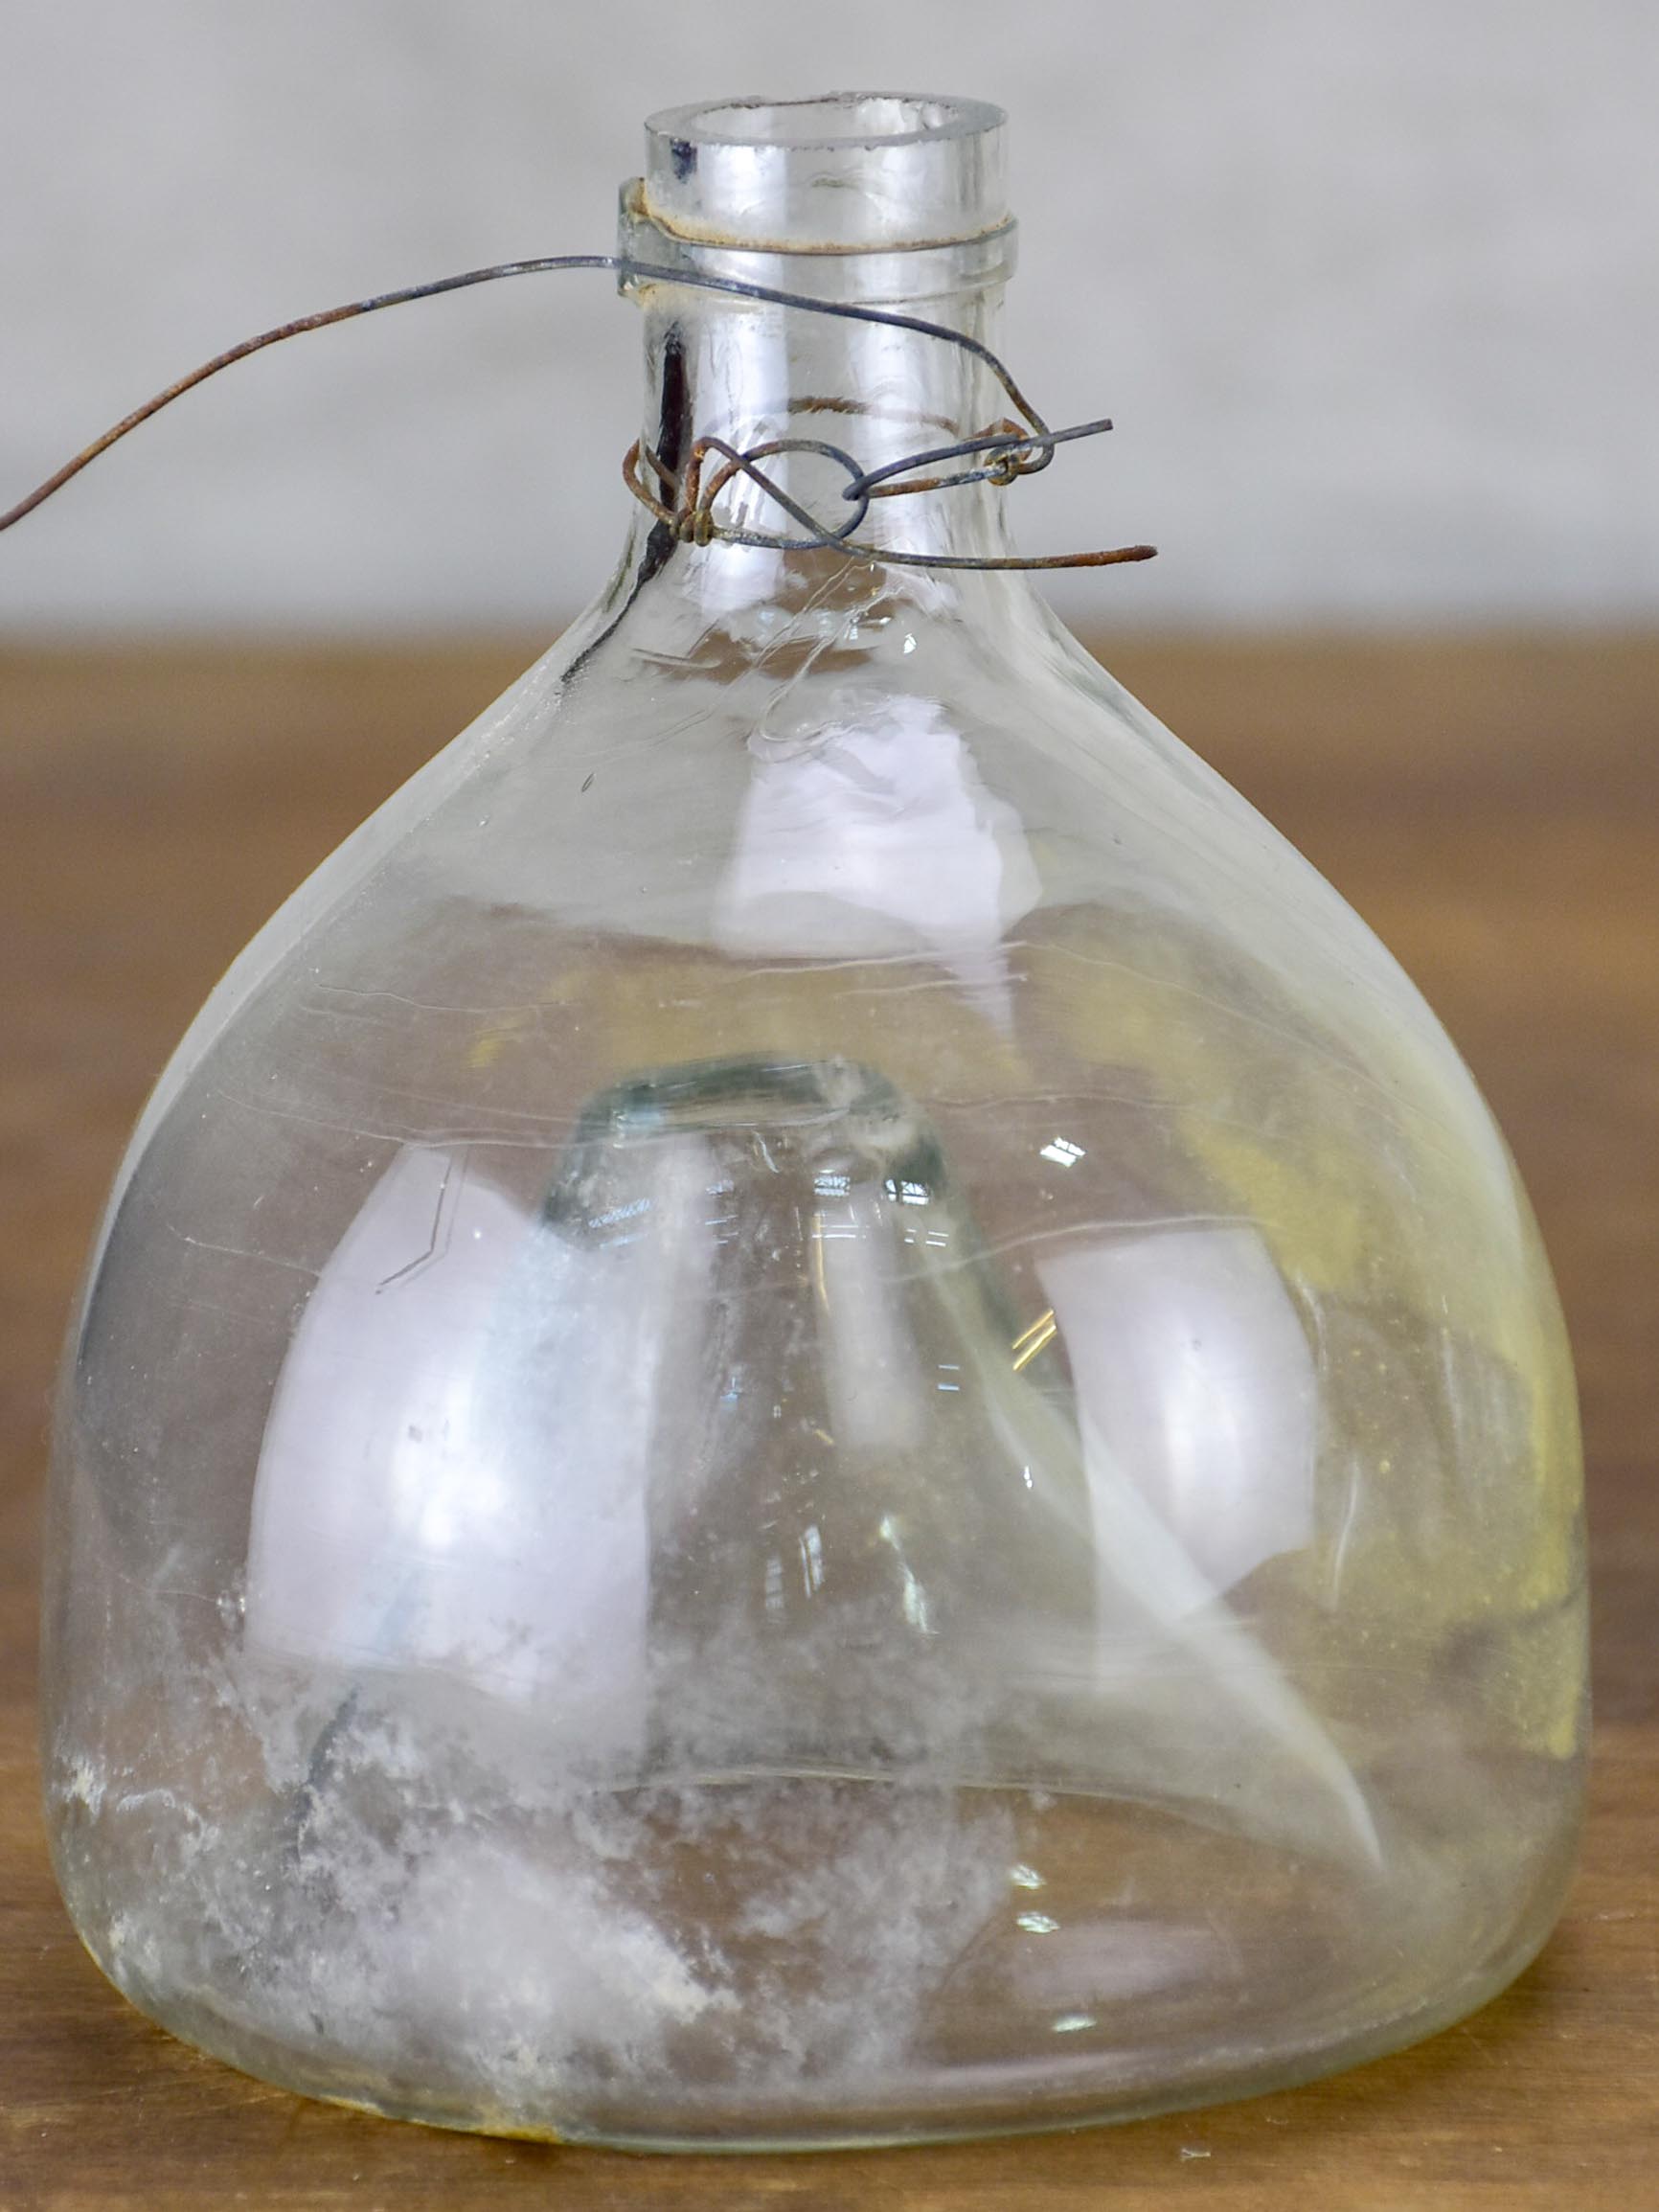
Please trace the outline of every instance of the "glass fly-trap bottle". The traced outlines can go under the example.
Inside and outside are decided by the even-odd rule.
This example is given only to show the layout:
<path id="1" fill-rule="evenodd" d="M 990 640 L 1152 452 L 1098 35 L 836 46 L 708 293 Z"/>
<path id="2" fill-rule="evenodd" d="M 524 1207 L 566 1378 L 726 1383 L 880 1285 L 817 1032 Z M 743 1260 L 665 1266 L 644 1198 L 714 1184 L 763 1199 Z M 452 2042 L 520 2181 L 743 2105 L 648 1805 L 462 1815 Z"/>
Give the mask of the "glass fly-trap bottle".
<path id="1" fill-rule="evenodd" d="M 993 424 L 1007 407 L 981 353 L 927 333 L 706 286 L 710 278 L 989 333 L 1013 251 L 997 110 L 947 100 L 852 95 L 661 116 L 622 216 L 648 364 L 641 506 L 615 579 L 568 637 L 325 863 L 235 964 L 162 1077 L 117 1179 L 65 1360 L 52 1514 L 46 1726 L 51 1830 L 64 1895 L 95 1958 L 137 2005 L 207 2050 L 298 2089 L 458 2126 L 655 2146 L 867 2142 L 1111 2117 L 1291 2082 L 1420 2037 L 1484 2001 L 1533 1955 L 1560 1904 L 1581 1792 L 1584 1612 L 1574 1389 L 1554 1291 L 1509 1152 L 1424 1001 L 1337 894 L 1072 641 L 1008 558 L 1000 473 L 869 504 L 851 544 L 806 543 L 764 482 L 734 469 L 710 530 L 681 529 L 667 498 L 701 436 L 753 452 L 796 511 L 831 513 L 849 478 Z"/>

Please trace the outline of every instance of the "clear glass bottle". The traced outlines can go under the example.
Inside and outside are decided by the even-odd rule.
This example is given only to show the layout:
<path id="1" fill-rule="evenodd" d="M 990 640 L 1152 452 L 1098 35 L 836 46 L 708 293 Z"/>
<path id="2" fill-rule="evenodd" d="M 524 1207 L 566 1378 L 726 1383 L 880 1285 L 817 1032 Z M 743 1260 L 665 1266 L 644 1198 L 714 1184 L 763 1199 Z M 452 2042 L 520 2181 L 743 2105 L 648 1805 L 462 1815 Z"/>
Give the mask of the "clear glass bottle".
<path id="1" fill-rule="evenodd" d="M 1422 1000 L 1352 910 L 1247 806 L 1106 677 L 1020 577 L 677 538 L 641 513 L 613 582 L 573 632 L 317 872 L 232 968 L 159 1083 L 118 1178 L 65 1363 L 51 1530 L 45 1709 L 50 1822 L 64 1896 L 99 1964 L 148 2014 L 232 2063 L 307 2091 L 458 2126 L 657 2146 L 873 2142 L 1116 2116 L 1288 2083 L 1416 2039 L 1483 2002 L 1536 1951 L 1563 1896 L 1581 1792 L 1585 1611 L 1573 1384 L 1552 1285 L 1511 1159 L 1468 1075 Z M 985 335 L 1012 259 L 996 110 L 950 101 L 848 96 L 659 117 L 623 222 L 635 260 L 916 311 Z M 871 467 L 1004 412 L 981 363 L 924 335 L 639 280 L 652 445 L 830 434 Z M 876 504 L 861 536 L 959 555 L 1005 550 L 1002 492 L 987 484 Z M 770 464 L 793 495 L 826 513 L 839 471 L 800 452 Z M 737 482 L 726 511 L 777 530 L 763 491 Z"/>

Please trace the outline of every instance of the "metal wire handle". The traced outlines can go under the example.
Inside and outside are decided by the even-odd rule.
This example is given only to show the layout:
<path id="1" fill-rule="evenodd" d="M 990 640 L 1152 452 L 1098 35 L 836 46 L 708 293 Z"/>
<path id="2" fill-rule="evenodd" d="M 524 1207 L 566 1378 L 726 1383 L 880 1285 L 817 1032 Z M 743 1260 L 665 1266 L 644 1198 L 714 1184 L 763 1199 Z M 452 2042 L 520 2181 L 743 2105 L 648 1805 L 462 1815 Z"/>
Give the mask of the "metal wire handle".
<path id="1" fill-rule="evenodd" d="M 1058 445 L 1110 431 L 1107 418 L 1054 429 L 1035 412 L 1001 358 L 980 340 L 921 316 L 830 301 L 703 272 L 662 266 L 615 255 L 560 255 L 499 263 L 370 297 L 297 319 L 242 341 L 192 371 L 120 421 L 0 516 L 0 534 L 21 521 L 116 443 L 206 379 L 270 345 L 372 312 L 511 277 L 572 270 L 598 270 L 711 291 L 804 311 L 905 330 L 958 347 L 989 370 L 1022 421 L 1006 419 L 978 435 L 914 453 L 869 470 L 838 445 L 804 436 L 774 439 L 741 449 L 710 433 L 695 439 L 684 469 L 672 469 L 641 440 L 631 445 L 623 463 L 626 488 L 680 541 L 703 546 L 716 541 L 794 551 L 824 550 L 892 564 L 935 569 L 1051 569 L 1094 567 L 1150 559 L 1157 549 L 1148 545 L 1037 557 L 949 555 L 894 551 L 854 537 L 875 500 L 988 481 L 1003 486 L 1049 467 Z M 783 489 L 760 464 L 789 451 L 811 451 L 845 467 L 849 478 L 840 494 L 851 513 L 834 528 L 822 523 Z M 719 520 L 714 503 L 739 474 L 750 480 L 800 527 L 798 535 L 760 532 Z M 980 464 L 942 474 L 914 474 L 958 459 Z"/>

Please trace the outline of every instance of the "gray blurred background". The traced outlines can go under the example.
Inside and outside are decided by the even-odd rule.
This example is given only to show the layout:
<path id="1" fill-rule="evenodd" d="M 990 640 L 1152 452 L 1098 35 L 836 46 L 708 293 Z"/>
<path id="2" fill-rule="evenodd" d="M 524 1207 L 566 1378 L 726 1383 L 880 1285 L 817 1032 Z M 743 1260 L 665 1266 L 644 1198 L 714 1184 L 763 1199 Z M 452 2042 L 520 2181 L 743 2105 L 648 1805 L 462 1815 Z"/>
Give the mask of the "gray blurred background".
<path id="1" fill-rule="evenodd" d="M 617 183 L 639 167 L 640 119 L 662 103 L 738 93 L 798 94 L 851 85 L 983 95 L 1009 108 L 1024 255 L 1005 320 L 1006 351 L 1051 420 L 1112 411 L 1118 433 L 1019 490 L 1018 530 L 1028 550 L 1152 537 L 1159 561 L 1056 590 L 1069 615 L 1138 627 L 1647 624 L 1659 606 L 1659 0 L 1030 0 L 1016 10 L 961 0 L 678 0 L 560 9 L 548 0 L 62 0 L 0 7 L 0 506 L 156 386 L 248 331 L 351 296 L 506 257 L 611 245 Z M 184 402 L 0 544 L 0 633 L 554 629 L 607 575 L 626 519 L 617 460 L 638 422 L 637 327 L 603 277 L 552 277 L 421 306 L 281 348 Z"/>

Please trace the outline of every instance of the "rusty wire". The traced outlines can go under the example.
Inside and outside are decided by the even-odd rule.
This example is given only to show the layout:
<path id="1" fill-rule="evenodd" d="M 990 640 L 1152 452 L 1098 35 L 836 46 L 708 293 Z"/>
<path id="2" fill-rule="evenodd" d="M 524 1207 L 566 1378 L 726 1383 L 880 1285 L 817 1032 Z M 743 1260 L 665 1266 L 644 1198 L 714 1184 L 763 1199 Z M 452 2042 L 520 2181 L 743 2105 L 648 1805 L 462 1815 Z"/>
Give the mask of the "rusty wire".
<path id="1" fill-rule="evenodd" d="M 561 255 L 500 263 L 378 294 L 294 320 L 242 341 L 183 376 L 120 421 L 0 516 L 0 534 L 21 521 L 104 452 L 180 397 L 230 366 L 284 340 L 376 311 L 510 277 L 580 269 L 613 271 L 626 283 L 642 280 L 702 289 L 797 310 L 905 330 L 955 346 L 987 367 L 1023 421 L 1005 418 L 983 432 L 865 469 L 851 452 L 830 442 L 804 436 L 781 437 L 741 449 L 708 432 L 695 439 L 684 467 L 675 471 L 641 439 L 630 445 L 622 465 L 626 488 L 678 541 L 704 547 L 716 541 L 793 551 L 824 550 L 884 563 L 936 569 L 1050 569 L 1094 567 L 1148 559 L 1156 552 L 1148 545 L 1037 557 L 929 554 L 869 544 L 853 536 L 875 500 L 989 481 L 1001 487 L 1049 467 L 1058 445 L 1110 431 L 1106 418 L 1052 429 L 1032 406 L 1006 365 L 983 341 L 922 317 L 844 302 L 833 302 L 704 272 L 662 266 L 613 255 Z M 849 477 L 840 493 L 850 513 L 834 527 L 822 522 L 785 491 L 761 464 L 795 451 L 814 453 L 840 466 Z M 739 475 L 753 484 L 799 526 L 797 535 L 753 530 L 716 516 L 716 501 Z M 826 411 L 858 413 L 857 401 L 831 398 L 806 403 Z M 941 473 L 915 474 L 959 459 L 979 465 Z"/>

